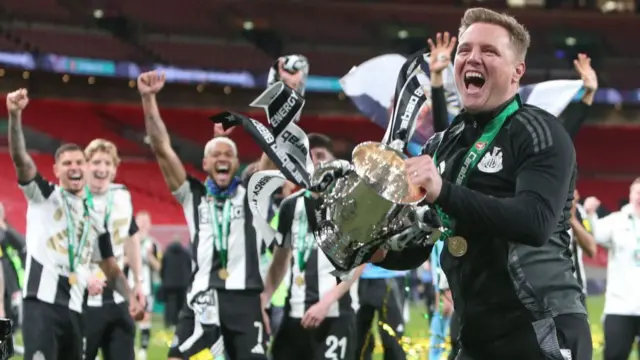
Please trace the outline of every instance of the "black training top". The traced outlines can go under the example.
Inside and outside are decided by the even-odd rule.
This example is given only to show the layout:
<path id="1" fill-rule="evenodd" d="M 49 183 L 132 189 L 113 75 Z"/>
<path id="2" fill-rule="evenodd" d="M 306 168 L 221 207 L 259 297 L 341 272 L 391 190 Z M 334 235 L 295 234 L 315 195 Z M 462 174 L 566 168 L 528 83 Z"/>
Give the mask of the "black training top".
<path id="1" fill-rule="evenodd" d="M 460 113 L 444 133 L 437 134 L 423 147 L 423 153 L 433 156 L 437 148 L 437 164 L 443 178 L 443 186 L 436 204 L 454 220 L 454 234 L 467 239 L 468 249 L 464 255 L 456 257 L 449 252 L 446 244 L 441 256 L 441 265 L 448 279 L 454 299 L 456 312 L 460 314 L 462 323 L 461 340 L 466 350 L 486 349 L 485 342 L 494 343 L 526 327 L 533 328 L 536 333 L 549 330 L 549 319 L 561 314 L 587 313 L 581 302 L 582 290 L 572 271 L 569 230 L 570 210 L 576 175 L 575 151 L 570 137 L 556 117 L 537 107 L 522 104 L 517 96 L 493 112 L 477 114 Z M 411 247 L 399 252 L 390 252 L 380 266 L 389 269 L 403 270 L 417 267 L 427 259 L 431 249 Z M 506 119 L 493 142 L 476 144 L 486 125 L 508 107 L 516 111 Z M 489 147 L 469 173 L 467 183 L 460 185 L 455 184 L 470 147 Z"/>

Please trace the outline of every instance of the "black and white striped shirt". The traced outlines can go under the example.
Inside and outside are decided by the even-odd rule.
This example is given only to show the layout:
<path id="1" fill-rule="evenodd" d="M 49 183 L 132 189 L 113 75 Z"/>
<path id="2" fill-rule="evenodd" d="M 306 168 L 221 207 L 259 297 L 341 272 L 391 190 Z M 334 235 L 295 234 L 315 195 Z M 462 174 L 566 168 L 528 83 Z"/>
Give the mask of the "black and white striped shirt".
<path id="1" fill-rule="evenodd" d="M 34 179 L 26 183 L 21 183 L 20 187 L 28 200 L 26 241 L 27 253 L 25 277 L 26 281 L 23 297 L 27 299 L 36 299 L 46 303 L 59 305 L 81 313 L 87 281 L 90 274 L 89 264 L 113 256 L 110 237 L 106 231 L 99 215 L 92 210 L 87 221 L 83 215 L 88 206 L 83 198 L 67 193 L 63 196 L 62 189 L 57 185 L 50 183 L 37 174 Z M 78 281 L 73 287 L 69 283 L 70 267 L 68 255 L 67 218 L 65 206 L 66 197 L 74 228 L 77 234 L 76 241 L 80 238 L 86 221 L 90 222 L 89 232 L 86 243 L 79 256 L 79 264 L 75 270 Z"/>
<path id="2" fill-rule="evenodd" d="M 583 259 L 583 251 L 579 244 L 575 235 L 571 228 L 569 231 L 571 238 L 571 248 L 573 255 L 574 274 L 581 285 L 582 285 L 584 294 L 587 294 L 587 282 Z M 584 225 L 585 220 L 587 217 L 586 213 L 582 205 L 578 204 L 576 206 L 576 215 L 580 223 Z"/>
<path id="3" fill-rule="evenodd" d="M 193 256 L 195 263 L 191 287 L 186 299 L 190 299 L 196 294 L 211 288 L 231 290 L 252 290 L 261 291 L 263 287 L 259 259 L 262 240 L 255 231 L 252 214 L 249 208 L 245 187 L 239 185 L 235 193 L 230 199 L 231 203 L 231 218 L 229 231 L 226 268 L 228 272 L 228 277 L 225 281 L 219 277 L 219 271 L 223 266 L 219 252 L 215 245 L 216 233 L 211 216 L 210 201 L 219 209 L 218 214 L 222 214 L 223 201 L 209 200 L 205 186 L 200 180 L 188 176 L 184 184 L 173 193 L 177 200 L 183 207 L 185 218 L 189 229 Z"/>
<path id="4" fill-rule="evenodd" d="M 306 191 L 300 191 L 293 194 L 284 200 L 280 208 L 278 232 L 282 235 L 282 247 L 291 248 L 293 252 L 290 273 L 289 289 L 286 301 L 286 308 L 290 317 L 295 318 L 302 318 L 305 312 L 312 306 L 318 302 L 338 284 L 338 279 L 330 273 L 335 269 L 322 251 L 318 249 L 317 244 L 308 224 L 308 219 L 315 216 L 314 211 L 319 205 L 319 200 L 304 195 Z M 330 306 L 327 317 L 332 318 L 353 314 L 351 290 Z M 314 248 L 308 253 L 305 267 L 301 271 L 299 251 L 305 251 L 300 247 L 302 240 Z M 306 230 L 306 238 L 302 238 L 302 232 Z M 302 283 L 296 280 L 300 277 L 304 279 Z"/>
<path id="5" fill-rule="evenodd" d="M 159 260 L 159 252 L 157 244 L 154 238 L 148 236 L 139 240 L 142 241 L 140 245 L 141 265 L 141 285 L 145 296 L 151 296 L 153 293 L 153 275 L 155 271 L 151 266 L 149 260 L 149 254 L 151 253 L 155 258 Z M 132 271 L 127 267 L 125 272 L 126 272 L 129 284 L 132 289 L 135 285 L 136 280 Z"/>
<path id="6" fill-rule="evenodd" d="M 124 270 L 125 262 L 125 242 L 138 231 L 134 218 L 134 213 L 131 199 L 131 195 L 125 186 L 120 184 L 111 184 L 108 190 L 105 194 L 97 195 L 93 195 L 93 201 L 94 209 L 103 219 L 111 238 L 113 252 L 119 267 Z M 106 286 L 101 294 L 87 297 L 87 306 L 94 307 L 100 307 L 105 304 L 122 303 L 127 300 L 118 293 L 107 287 Z M 94 275 L 104 279 L 104 275 L 97 264 L 91 264 L 91 271 Z"/>

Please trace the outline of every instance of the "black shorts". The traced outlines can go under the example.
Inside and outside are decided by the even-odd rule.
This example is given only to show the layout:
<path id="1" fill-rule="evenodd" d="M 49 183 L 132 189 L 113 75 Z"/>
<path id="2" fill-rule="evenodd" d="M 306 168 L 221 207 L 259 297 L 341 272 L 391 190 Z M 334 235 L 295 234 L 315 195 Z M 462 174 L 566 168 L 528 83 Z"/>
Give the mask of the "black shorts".
<path id="1" fill-rule="evenodd" d="M 135 324 L 128 311 L 128 307 L 126 302 L 119 304 L 111 303 L 105 304 L 101 307 L 95 307 L 85 306 L 84 311 L 84 324 L 86 345 L 85 350 L 86 359 L 95 359 L 100 348 L 102 351 L 102 359 L 107 360 L 135 360 L 134 344 L 135 338 Z"/>
<path id="2" fill-rule="evenodd" d="M 302 359 L 315 360 L 355 360 L 356 356 L 355 341 L 355 315 L 347 315 L 336 318 L 326 318 L 317 329 L 304 329 L 301 324 L 301 319 L 286 316 L 281 325 L 279 330 L 274 339 L 272 350 L 273 360 L 298 360 Z"/>
<path id="3" fill-rule="evenodd" d="M 69 360 L 83 360 L 83 331 L 82 314 L 73 311 L 63 306 L 45 303 L 36 299 L 24 299 L 23 304 L 23 327 L 24 359 Z"/>
<path id="4" fill-rule="evenodd" d="M 267 340 L 268 340 L 263 323 L 259 293 L 258 291 L 236 291 L 218 290 L 218 291 L 205 294 L 204 298 L 208 301 L 213 299 L 213 303 L 206 304 L 197 301 L 198 295 L 191 304 L 187 304 L 181 311 L 172 344 L 169 350 L 169 358 L 186 358 L 201 353 L 221 354 L 224 349 L 230 358 L 236 360 L 266 360 Z M 220 321 L 212 321 L 212 317 L 218 317 Z"/>
<path id="5" fill-rule="evenodd" d="M 592 360 L 592 341 L 589 323 L 586 314 L 566 314 L 551 318 L 540 320 L 530 326 L 511 332 L 506 337 L 469 346 L 463 337 L 460 351 L 455 359 L 460 360 L 501 359 L 536 360 Z M 466 331 L 463 322 L 462 333 Z"/>

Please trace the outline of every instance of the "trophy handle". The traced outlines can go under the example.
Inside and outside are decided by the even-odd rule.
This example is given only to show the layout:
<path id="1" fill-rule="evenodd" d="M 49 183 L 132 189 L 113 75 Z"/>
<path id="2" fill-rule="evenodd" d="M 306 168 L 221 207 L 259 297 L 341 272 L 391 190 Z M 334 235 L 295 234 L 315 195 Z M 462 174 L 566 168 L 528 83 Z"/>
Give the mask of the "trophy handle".
<path id="1" fill-rule="evenodd" d="M 326 193 L 337 180 L 346 176 L 353 171 L 352 165 L 348 162 L 344 160 L 336 160 L 321 164 L 319 166 L 313 174 L 311 180 L 311 185 L 309 190 L 313 192 Z"/>

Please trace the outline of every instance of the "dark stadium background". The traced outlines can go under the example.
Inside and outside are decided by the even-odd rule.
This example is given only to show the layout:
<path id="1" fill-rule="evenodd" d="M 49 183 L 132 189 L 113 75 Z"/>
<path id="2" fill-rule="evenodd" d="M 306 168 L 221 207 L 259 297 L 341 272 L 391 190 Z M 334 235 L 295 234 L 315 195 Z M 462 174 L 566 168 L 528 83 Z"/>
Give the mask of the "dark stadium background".
<path id="1" fill-rule="evenodd" d="M 28 87 L 31 101 L 23 116 L 28 144 L 42 173 L 52 179 L 52 151 L 64 141 L 86 145 L 92 138 L 103 137 L 116 143 L 124 160 L 117 178 L 130 189 L 136 209 L 150 211 L 155 225 L 154 233 L 163 245 L 177 235 L 187 242 L 187 233 L 181 209 L 167 189 L 144 139 L 142 112 L 134 80 L 139 72 L 163 66 L 184 79 L 170 82 L 159 95 L 161 111 L 179 155 L 199 177 L 203 146 L 214 132 L 207 117 L 226 108 L 248 112 L 256 119 L 265 120 L 264 114 L 247 106 L 264 89 L 268 67 L 278 56 L 298 52 L 308 57 L 317 90 L 308 88 L 301 126 L 308 132 L 321 132 L 334 137 L 342 157 L 348 158 L 351 147 L 364 140 L 380 140 L 384 131 L 361 116 L 334 84 L 355 65 L 381 53 L 410 53 L 424 46 L 426 38 L 440 31 L 456 32 L 460 17 L 466 7 L 481 6 L 508 11 L 526 25 L 533 36 L 524 84 L 575 77 L 571 61 L 579 51 L 588 53 L 599 76 L 600 88 L 586 124 L 575 141 L 580 169 L 579 189 L 583 198 L 594 194 L 612 211 L 627 197 L 629 182 L 640 173 L 640 89 L 640 49 L 637 45 L 640 23 L 636 10 L 639 1 L 563 0 L 501 0 L 469 1 L 435 0 L 345 1 L 85 0 L 4 0 L 0 2 L 0 92 L 5 93 L 21 87 Z M 24 231 L 26 203 L 17 185 L 6 147 L 6 111 L 3 105 L 0 114 L 0 199 L 6 206 L 10 224 Z M 255 160 L 261 151 L 240 128 L 232 134 L 244 163 Z M 590 260 L 592 270 L 606 266 L 606 253 L 601 250 L 597 260 Z"/>

